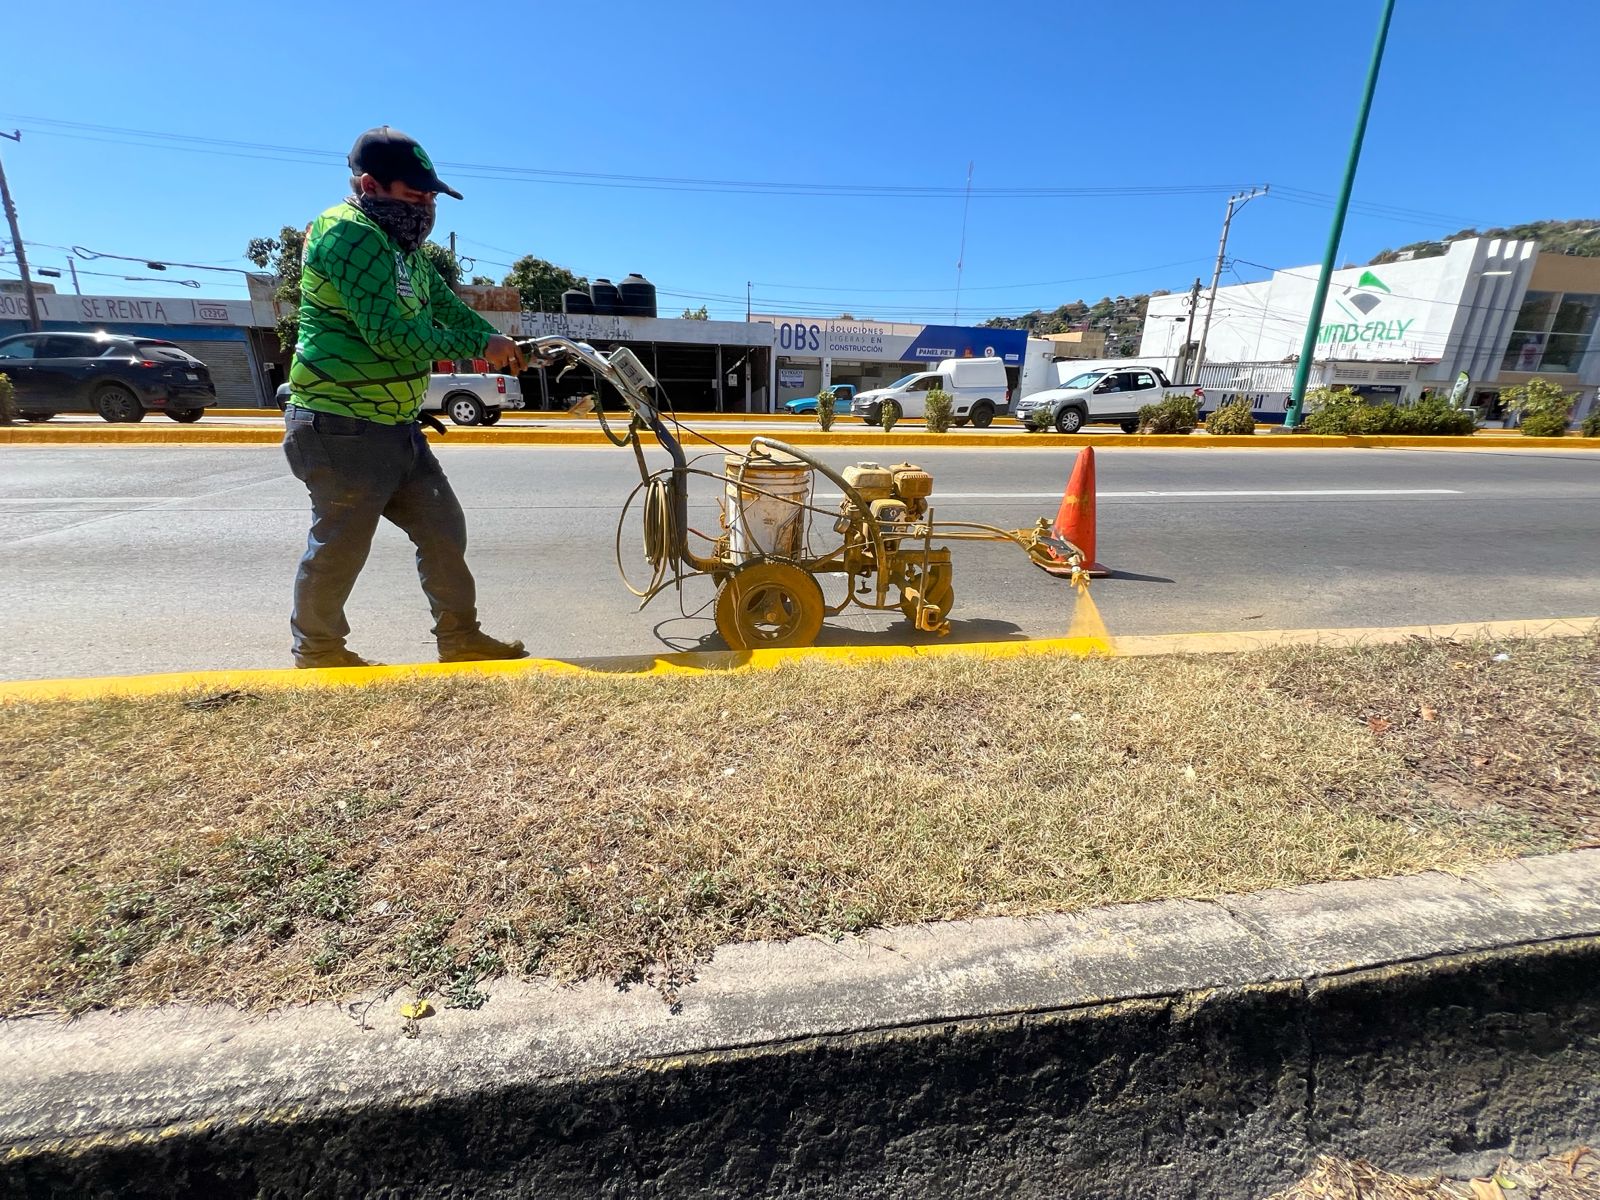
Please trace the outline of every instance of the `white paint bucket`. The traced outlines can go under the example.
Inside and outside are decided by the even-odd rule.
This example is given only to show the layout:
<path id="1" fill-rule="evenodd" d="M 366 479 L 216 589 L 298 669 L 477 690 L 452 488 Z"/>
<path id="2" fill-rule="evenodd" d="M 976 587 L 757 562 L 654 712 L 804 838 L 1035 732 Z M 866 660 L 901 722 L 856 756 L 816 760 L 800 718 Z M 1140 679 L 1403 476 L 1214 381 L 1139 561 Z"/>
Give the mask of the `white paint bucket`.
<path id="1" fill-rule="evenodd" d="M 729 454 L 725 460 L 725 472 L 728 477 L 723 505 L 731 555 L 736 563 L 760 556 L 799 558 L 803 553 L 811 488 L 810 467 L 790 456 L 774 453 L 773 457 L 748 458 Z"/>

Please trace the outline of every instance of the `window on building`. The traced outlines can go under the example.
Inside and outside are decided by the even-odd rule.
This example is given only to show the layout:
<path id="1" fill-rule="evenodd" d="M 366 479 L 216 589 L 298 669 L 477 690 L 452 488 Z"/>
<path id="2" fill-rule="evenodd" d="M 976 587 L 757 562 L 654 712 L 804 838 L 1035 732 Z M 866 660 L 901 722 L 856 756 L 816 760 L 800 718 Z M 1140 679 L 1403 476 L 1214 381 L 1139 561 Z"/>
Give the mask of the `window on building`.
<path id="1" fill-rule="evenodd" d="M 1576 373 L 1580 370 L 1583 356 L 1595 331 L 1597 317 L 1600 317 L 1600 295 L 1584 294 L 1567 294 L 1562 297 L 1554 319 L 1541 367 L 1544 370 Z"/>
<path id="2" fill-rule="evenodd" d="M 1544 371 L 1570 373 L 1577 372 L 1600 318 L 1600 295 L 1529 292 L 1518 315 L 1501 366 L 1503 370 L 1522 372 Z"/>

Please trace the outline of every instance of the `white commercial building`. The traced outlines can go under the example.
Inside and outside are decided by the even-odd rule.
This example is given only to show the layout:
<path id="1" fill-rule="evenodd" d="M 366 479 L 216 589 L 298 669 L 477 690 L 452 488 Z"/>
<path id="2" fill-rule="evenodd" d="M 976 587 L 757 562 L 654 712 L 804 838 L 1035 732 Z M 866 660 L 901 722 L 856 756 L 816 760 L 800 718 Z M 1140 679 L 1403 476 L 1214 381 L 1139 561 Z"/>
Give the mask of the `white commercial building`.
<path id="1" fill-rule="evenodd" d="M 1346 385 L 1363 394 L 1413 399 L 1425 389 L 1449 390 L 1463 372 L 1470 378 L 1474 403 L 1497 416 L 1499 389 L 1541 375 L 1580 395 L 1579 414 L 1593 403 L 1600 371 L 1600 260 L 1539 253 L 1535 242 L 1493 238 L 1453 241 L 1442 256 L 1335 270 L 1320 321 L 1310 385 Z M 1321 269 L 1312 266 L 1275 271 L 1267 280 L 1218 289 L 1199 379 L 1209 394 L 1250 394 L 1262 414 L 1282 413 Z M 1187 293 L 1151 299 L 1140 345 L 1140 358 L 1165 365 L 1176 379 L 1188 379 L 1206 313 L 1205 295 L 1191 315 Z"/>
<path id="2" fill-rule="evenodd" d="M 1018 382 L 1028 341 L 1026 331 L 999 328 L 912 324 L 846 317 L 826 318 L 786 315 L 753 315 L 750 321 L 771 327 L 776 407 L 796 397 L 814 396 L 825 386 L 849 383 L 863 390 L 884 386 L 910 372 L 934 370 L 942 359 L 958 357 L 998 357 L 1005 363 L 1013 387 Z"/>

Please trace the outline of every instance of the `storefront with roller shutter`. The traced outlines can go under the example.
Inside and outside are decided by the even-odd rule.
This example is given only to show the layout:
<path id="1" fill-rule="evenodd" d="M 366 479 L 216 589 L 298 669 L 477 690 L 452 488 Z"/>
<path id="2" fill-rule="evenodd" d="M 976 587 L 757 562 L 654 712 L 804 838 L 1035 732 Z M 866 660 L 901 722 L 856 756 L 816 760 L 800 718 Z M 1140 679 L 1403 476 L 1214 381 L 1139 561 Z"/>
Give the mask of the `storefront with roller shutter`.
<path id="1" fill-rule="evenodd" d="M 251 341 L 251 329 L 271 325 L 272 312 L 258 313 L 250 301 L 168 299 L 45 294 L 37 296 L 43 330 L 86 331 L 155 338 L 170 341 L 206 364 L 217 389 L 217 407 L 258 407 L 272 402 L 262 358 Z M 21 296 L 0 293 L 0 336 L 27 331 L 25 302 Z"/>
<path id="2" fill-rule="evenodd" d="M 186 327 L 169 327 L 164 330 L 157 328 L 138 331 L 173 342 L 183 350 L 206 364 L 217 389 L 217 407 L 257 407 L 265 402 L 260 380 L 263 374 L 245 330 Z"/>

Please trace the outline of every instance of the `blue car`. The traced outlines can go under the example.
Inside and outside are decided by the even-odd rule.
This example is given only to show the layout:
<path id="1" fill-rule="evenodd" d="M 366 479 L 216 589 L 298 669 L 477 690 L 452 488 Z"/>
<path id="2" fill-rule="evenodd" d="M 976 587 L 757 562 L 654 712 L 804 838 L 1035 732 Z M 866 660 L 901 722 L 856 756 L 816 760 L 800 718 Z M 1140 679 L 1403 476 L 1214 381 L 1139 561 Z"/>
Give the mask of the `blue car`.
<path id="1" fill-rule="evenodd" d="M 854 385 L 841 385 L 833 385 L 832 391 L 834 396 L 834 410 L 836 414 L 845 415 L 850 413 L 856 389 Z M 816 396 L 807 396 L 793 399 L 785 403 L 784 407 L 787 412 L 795 414 L 816 414 L 818 401 Z"/>

